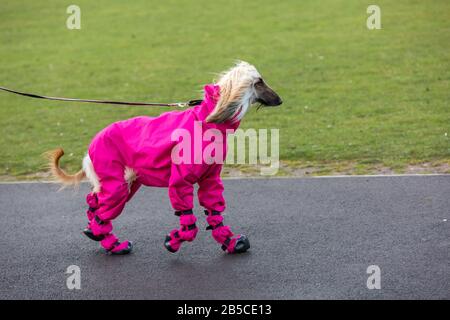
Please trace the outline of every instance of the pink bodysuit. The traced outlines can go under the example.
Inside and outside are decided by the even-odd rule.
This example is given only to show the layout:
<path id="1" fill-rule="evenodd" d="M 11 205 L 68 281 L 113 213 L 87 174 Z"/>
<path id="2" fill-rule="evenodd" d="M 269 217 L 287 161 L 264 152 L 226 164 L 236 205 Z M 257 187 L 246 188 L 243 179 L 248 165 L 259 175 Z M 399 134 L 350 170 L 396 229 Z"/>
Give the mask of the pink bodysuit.
<path id="1" fill-rule="evenodd" d="M 218 129 L 223 135 L 223 161 L 226 156 L 226 133 L 232 132 L 239 126 L 239 122 L 228 121 L 220 124 L 208 123 L 204 120 L 213 110 L 220 96 L 220 87 L 211 84 L 204 87 L 204 99 L 201 104 L 184 111 L 175 111 L 164 113 L 157 117 L 142 116 L 111 124 L 96 135 L 89 147 L 89 155 L 101 186 L 100 192 L 88 195 L 90 227 L 94 233 L 107 235 L 101 244 L 108 250 L 119 244 L 117 238 L 111 233 L 112 227 L 110 221 L 118 216 L 122 211 L 126 202 L 131 198 L 141 185 L 157 187 L 168 187 L 169 197 L 174 210 L 182 212 L 193 209 L 193 192 L 195 183 L 199 184 L 198 195 L 200 205 L 207 209 L 207 212 L 223 212 L 225 208 L 225 200 L 223 196 L 223 186 L 220 176 L 222 163 L 207 164 L 200 155 L 200 162 L 194 163 L 194 158 L 199 151 L 205 149 L 212 141 L 200 141 L 194 139 L 194 129 L 198 133 L 199 127 L 204 132 L 209 129 Z M 179 142 L 171 139 L 174 130 L 181 128 L 187 130 L 192 138 L 190 142 L 192 148 L 190 164 L 175 164 L 172 160 L 172 150 Z M 133 169 L 137 175 L 136 180 L 130 187 L 125 179 L 124 172 L 126 167 Z M 180 220 L 187 220 L 182 226 L 195 224 L 195 215 L 181 215 Z M 191 241 L 197 232 L 196 227 L 188 232 L 184 240 Z M 94 215 L 105 224 L 101 226 L 95 223 Z M 179 247 L 175 240 L 171 246 Z"/>

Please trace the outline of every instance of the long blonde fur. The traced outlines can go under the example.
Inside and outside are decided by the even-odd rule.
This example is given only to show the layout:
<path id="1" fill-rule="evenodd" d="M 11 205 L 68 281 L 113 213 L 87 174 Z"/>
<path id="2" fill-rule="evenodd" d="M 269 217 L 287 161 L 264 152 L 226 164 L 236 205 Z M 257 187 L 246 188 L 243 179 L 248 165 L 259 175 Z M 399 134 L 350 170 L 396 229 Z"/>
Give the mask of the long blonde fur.
<path id="1" fill-rule="evenodd" d="M 215 108 L 211 114 L 207 117 L 206 122 L 221 123 L 230 120 L 241 120 L 247 111 L 251 103 L 252 103 L 251 98 L 253 96 L 252 87 L 253 82 L 260 76 L 255 67 L 244 61 L 239 61 L 233 68 L 221 74 L 217 82 L 220 87 L 220 97 Z"/>

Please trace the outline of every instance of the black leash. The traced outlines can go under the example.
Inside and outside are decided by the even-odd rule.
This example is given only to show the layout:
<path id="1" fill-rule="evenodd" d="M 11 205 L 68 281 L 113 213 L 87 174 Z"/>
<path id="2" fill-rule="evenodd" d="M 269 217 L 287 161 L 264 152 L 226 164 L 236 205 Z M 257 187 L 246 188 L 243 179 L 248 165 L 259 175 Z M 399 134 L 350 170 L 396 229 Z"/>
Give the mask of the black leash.
<path id="1" fill-rule="evenodd" d="M 0 90 L 28 97 L 40 99 L 53 100 L 62 101 L 81 102 L 88 103 L 109 104 L 120 105 L 143 106 L 156 106 L 179 107 L 188 107 L 198 105 L 203 101 L 201 100 L 191 100 L 187 102 L 165 103 L 158 103 L 136 102 L 129 102 L 106 100 L 80 99 L 73 98 L 53 97 L 34 94 L 22 92 L 10 89 L 0 86 Z"/>

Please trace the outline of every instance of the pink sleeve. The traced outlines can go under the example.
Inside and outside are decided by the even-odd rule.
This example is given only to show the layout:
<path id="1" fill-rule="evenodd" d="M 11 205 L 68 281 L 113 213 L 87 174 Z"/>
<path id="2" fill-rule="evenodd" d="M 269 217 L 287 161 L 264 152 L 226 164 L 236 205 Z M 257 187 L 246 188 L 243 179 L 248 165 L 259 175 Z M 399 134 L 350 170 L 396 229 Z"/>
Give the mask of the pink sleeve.
<path id="1" fill-rule="evenodd" d="M 215 164 L 209 168 L 209 169 L 202 177 L 198 182 L 199 186 L 198 195 L 200 205 L 208 210 L 215 210 L 221 212 L 225 211 L 226 205 L 225 200 L 223 196 L 224 187 L 222 181 L 220 177 L 222 166 L 221 164 Z"/>
<path id="2" fill-rule="evenodd" d="M 172 164 L 168 190 L 170 199 L 173 209 L 177 211 L 182 210 L 188 210 L 193 208 L 193 185 L 196 181 L 196 177 L 188 170 L 187 166 L 182 165 L 178 165 Z"/>

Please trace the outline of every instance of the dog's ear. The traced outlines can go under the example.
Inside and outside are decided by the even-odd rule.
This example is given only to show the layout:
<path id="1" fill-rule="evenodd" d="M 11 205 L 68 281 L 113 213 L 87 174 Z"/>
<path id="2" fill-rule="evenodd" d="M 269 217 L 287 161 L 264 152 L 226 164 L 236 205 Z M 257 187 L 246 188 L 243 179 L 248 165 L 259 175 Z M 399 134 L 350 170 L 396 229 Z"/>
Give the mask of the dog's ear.
<path id="1" fill-rule="evenodd" d="M 206 118 L 206 122 L 215 123 L 222 123 L 227 121 L 233 118 L 239 110 L 241 106 L 244 93 L 248 86 L 247 84 L 234 85 L 232 79 L 229 79 L 220 85 L 220 98 L 211 114 Z"/>
<path id="2" fill-rule="evenodd" d="M 206 122 L 213 123 L 221 123 L 225 122 L 230 119 L 235 115 L 237 110 L 239 106 L 239 103 L 235 102 L 229 102 L 225 101 L 221 103 L 221 101 L 219 100 L 213 112 L 206 118 Z"/>

